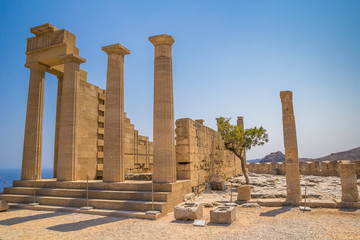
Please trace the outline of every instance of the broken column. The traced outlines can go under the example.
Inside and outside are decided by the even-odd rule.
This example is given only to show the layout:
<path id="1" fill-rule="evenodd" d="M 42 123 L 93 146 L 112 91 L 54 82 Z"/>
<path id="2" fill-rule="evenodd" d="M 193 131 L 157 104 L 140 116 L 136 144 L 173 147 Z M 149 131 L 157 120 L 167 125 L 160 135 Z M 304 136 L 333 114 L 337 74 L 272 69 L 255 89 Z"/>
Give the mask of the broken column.
<path id="1" fill-rule="evenodd" d="M 283 132 L 284 136 L 285 156 L 286 173 L 287 191 L 287 201 L 294 203 L 298 203 L 301 199 L 300 176 L 298 156 L 297 141 L 296 133 L 295 120 L 293 109 L 292 96 L 292 91 L 281 91 L 280 96 L 282 104 L 283 122 Z"/>
<path id="2" fill-rule="evenodd" d="M 342 192 L 342 201 L 347 202 L 355 202 L 359 201 L 359 195 L 357 183 L 356 169 L 354 163 L 342 163 L 340 166 L 340 173 Z"/>
<path id="3" fill-rule="evenodd" d="M 130 53 L 129 50 L 120 44 L 111 45 L 102 47 L 102 50 L 108 54 L 108 63 L 107 74 L 106 93 L 105 112 L 104 147 L 103 170 L 103 181 L 110 182 L 125 182 L 124 159 L 124 140 L 125 132 L 124 123 L 125 125 L 124 116 L 124 56 Z"/>
<path id="4" fill-rule="evenodd" d="M 175 146 L 174 117 L 173 92 L 172 60 L 172 51 L 171 47 L 175 41 L 173 37 L 169 35 L 165 34 L 149 37 L 149 41 L 154 45 L 155 49 L 154 72 L 154 111 L 153 134 L 153 181 L 160 183 L 169 183 L 176 182 L 176 169 Z"/>
<path id="5" fill-rule="evenodd" d="M 74 54 L 69 54 L 59 58 L 64 62 L 64 69 L 62 89 L 59 133 L 58 142 L 57 176 L 57 180 L 68 181 L 73 181 L 77 180 L 77 161 L 78 157 L 77 146 L 77 136 L 76 132 L 77 128 L 78 102 L 78 93 L 80 77 L 79 78 L 80 64 L 85 62 L 86 60 Z"/>
<path id="6" fill-rule="evenodd" d="M 237 119 L 237 126 L 241 127 L 244 132 L 244 117 L 242 116 L 238 116 Z M 246 151 L 244 149 L 243 153 L 245 162 L 246 164 Z"/>
<path id="7" fill-rule="evenodd" d="M 26 65 L 30 70 L 30 75 L 28 95 L 26 118 L 24 139 L 23 154 L 22 165 L 21 180 L 26 180 L 41 179 L 42 136 L 43 122 L 43 110 L 44 92 L 44 88 L 45 72 L 47 71 L 47 67 L 40 63 L 34 63 L 36 64 Z"/>

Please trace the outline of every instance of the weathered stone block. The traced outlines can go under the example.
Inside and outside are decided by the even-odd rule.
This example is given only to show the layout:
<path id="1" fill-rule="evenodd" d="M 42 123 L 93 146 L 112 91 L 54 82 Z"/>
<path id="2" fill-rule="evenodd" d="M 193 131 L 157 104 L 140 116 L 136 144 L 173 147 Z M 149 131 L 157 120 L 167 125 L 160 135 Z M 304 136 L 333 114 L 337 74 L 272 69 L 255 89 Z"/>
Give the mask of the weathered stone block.
<path id="1" fill-rule="evenodd" d="M 237 191 L 238 193 L 237 200 L 242 201 L 247 201 L 251 199 L 251 190 L 250 185 L 245 185 L 238 187 Z"/>
<path id="2" fill-rule="evenodd" d="M 0 200 L 0 211 L 6 211 L 9 207 L 6 201 L 4 200 Z"/>
<path id="3" fill-rule="evenodd" d="M 183 202 L 174 207 L 174 216 L 176 220 L 190 220 L 201 219 L 203 216 L 203 208 L 202 204 L 198 203 L 187 203 Z"/>
<path id="4" fill-rule="evenodd" d="M 353 163 L 342 163 L 340 166 L 340 174 L 342 190 L 342 201 L 347 202 L 355 202 L 359 201 L 359 196 L 357 182 L 355 164 Z"/>
<path id="5" fill-rule="evenodd" d="M 230 224 L 236 220 L 236 210 L 234 206 L 221 206 L 215 208 L 210 211 L 210 222 L 213 223 L 226 224 Z"/>

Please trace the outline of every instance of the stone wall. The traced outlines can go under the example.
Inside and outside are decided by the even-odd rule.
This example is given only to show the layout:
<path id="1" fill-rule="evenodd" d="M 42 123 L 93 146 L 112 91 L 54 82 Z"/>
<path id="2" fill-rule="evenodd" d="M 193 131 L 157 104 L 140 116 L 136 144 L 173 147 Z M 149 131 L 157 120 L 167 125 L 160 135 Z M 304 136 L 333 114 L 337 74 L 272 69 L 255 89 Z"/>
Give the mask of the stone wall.
<path id="1" fill-rule="evenodd" d="M 102 179 L 103 169 L 103 157 L 104 135 L 105 107 L 106 95 L 105 91 L 94 85 L 86 82 L 86 77 L 80 81 L 79 94 L 79 111 L 77 132 L 78 144 L 78 175 L 79 179 L 86 179 L 86 175 L 89 175 L 89 179 Z M 153 143 L 149 141 L 149 138 L 138 134 L 130 120 L 125 113 L 125 173 L 138 173 L 143 172 L 148 173 L 152 171 L 153 155 Z"/>
<path id="2" fill-rule="evenodd" d="M 77 169 L 78 173 L 78 179 L 86 179 L 86 175 L 88 175 L 90 179 L 95 179 L 97 174 L 96 170 L 97 166 L 97 158 L 98 146 L 97 148 L 98 138 L 98 93 L 103 91 L 98 87 L 85 81 L 80 81 L 78 93 L 79 109 L 77 119 L 77 128 L 76 130 L 78 158 L 78 165 Z"/>
<path id="3" fill-rule="evenodd" d="M 241 173 L 241 169 L 240 160 L 232 153 L 224 148 L 224 145 L 220 133 L 188 118 L 176 120 L 176 145 L 177 179 L 190 179 L 192 188 L 196 188 L 199 183 L 202 188 L 206 182 L 219 181 L 223 181 L 232 176 Z"/>
<path id="4" fill-rule="evenodd" d="M 299 162 L 299 166 L 300 172 L 303 175 L 328 176 L 339 176 L 339 169 L 340 163 L 344 162 L 348 162 L 348 160 L 341 161 L 333 161 L 311 162 Z M 247 163 L 248 171 L 255 173 L 276 174 L 285 175 L 286 172 L 285 167 L 285 163 Z M 355 164 L 358 178 L 360 177 L 360 160 L 351 161 Z"/>

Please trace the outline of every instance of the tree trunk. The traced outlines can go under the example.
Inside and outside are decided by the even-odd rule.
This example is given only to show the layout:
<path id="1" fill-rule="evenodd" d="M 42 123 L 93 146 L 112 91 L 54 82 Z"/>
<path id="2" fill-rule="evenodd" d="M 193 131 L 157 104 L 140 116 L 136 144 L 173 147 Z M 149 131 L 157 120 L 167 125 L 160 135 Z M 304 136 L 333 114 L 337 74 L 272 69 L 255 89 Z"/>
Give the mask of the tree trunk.
<path id="1" fill-rule="evenodd" d="M 249 185 L 249 180 L 248 173 L 246 171 L 246 164 L 245 160 L 243 156 L 242 156 L 240 157 L 239 157 L 241 161 L 241 166 L 245 179 L 246 185 Z"/>
<path id="2" fill-rule="evenodd" d="M 231 151 L 240 159 L 241 163 L 241 166 L 243 174 L 244 174 L 246 185 L 249 185 L 249 180 L 248 173 L 246 171 L 246 163 L 243 155 L 242 152 L 239 154 L 236 152 L 232 150 Z"/>

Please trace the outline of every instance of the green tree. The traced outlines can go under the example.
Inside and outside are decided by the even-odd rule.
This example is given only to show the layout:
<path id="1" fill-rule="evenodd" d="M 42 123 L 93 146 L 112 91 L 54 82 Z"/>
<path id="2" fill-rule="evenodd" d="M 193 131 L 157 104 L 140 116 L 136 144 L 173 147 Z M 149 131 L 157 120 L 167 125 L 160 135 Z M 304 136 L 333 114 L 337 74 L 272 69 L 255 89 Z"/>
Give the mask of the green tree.
<path id="1" fill-rule="evenodd" d="M 249 150 L 253 147 L 257 146 L 261 146 L 268 142 L 268 135 L 263 127 L 258 128 L 256 127 L 248 129 L 243 129 L 243 126 L 231 125 L 229 122 L 231 118 L 221 117 L 217 119 L 217 123 L 218 129 L 224 141 L 225 148 L 232 152 L 240 159 L 241 163 L 242 172 L 244 173 L 246 184 L 249 184 L 249 178 L 246 170 L 245 151 Z"/>

